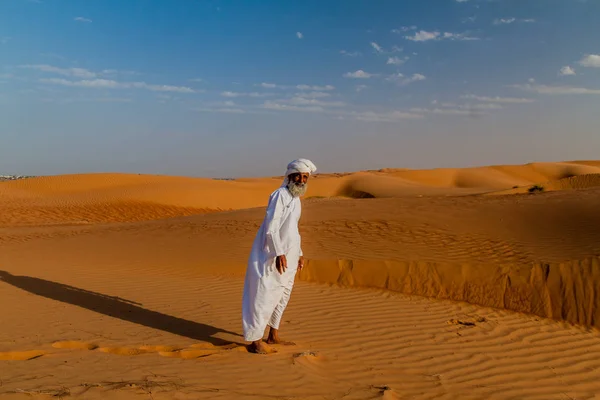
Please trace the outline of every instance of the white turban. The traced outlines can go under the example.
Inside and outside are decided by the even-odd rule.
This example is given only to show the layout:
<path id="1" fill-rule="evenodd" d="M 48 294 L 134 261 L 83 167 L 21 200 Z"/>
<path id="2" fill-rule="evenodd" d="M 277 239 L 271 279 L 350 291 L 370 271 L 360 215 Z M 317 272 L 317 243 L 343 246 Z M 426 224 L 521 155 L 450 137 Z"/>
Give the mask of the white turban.
<path id="1" fill-rule="evenodd" d="M 315 165 L 309 160 L 300 158 L 289 163 L 287 167 L 286 177 L 294 173 L 306 173 L 313 174 L 317 169 Z"/>

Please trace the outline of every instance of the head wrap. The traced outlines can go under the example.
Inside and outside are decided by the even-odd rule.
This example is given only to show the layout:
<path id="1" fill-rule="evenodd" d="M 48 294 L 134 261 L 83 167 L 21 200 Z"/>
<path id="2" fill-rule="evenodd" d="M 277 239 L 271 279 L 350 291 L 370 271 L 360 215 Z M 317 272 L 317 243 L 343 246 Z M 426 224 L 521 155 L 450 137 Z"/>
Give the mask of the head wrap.
<path id="1" fill-rule="evenodd" d="M 287 186 L 289 182 L 289 175 L 296 173 L 306 173 L 313 174 L 317 169 L 315 165 L 309 160 L 300 158 L 293 161 L 288 164 L 287 169 L 282 186 L 283 187 Z"/>
<path id="2" fill-rule="evenodd" d="M 294 173 L 306 173 L 313 174 L 317 169 L 316 167 L 309 159 L 300 158 L 293 161 L 288 164 L 286 173 L 286 177 Z"/>

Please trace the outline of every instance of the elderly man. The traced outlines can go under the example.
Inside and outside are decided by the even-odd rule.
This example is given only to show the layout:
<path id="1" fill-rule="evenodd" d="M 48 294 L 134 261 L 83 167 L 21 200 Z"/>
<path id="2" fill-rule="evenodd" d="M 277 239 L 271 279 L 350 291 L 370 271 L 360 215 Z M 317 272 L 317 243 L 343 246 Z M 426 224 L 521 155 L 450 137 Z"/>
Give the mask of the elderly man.
<path id="1" fill-rule="evenodd" d="M 281 318 L 290 298 L 296 272 L 302 269 L 304 263 L 298 224 L 301 213 L 300 197 L 306 193 L 308 177 L 316 171 L 315 165 L 310 160 L 296 159 L 288 165 L 283 184 L 271 194 L 263 222 L 255 238 L 248 262 L 243 295 L 242 316 L 244 339 L 250 342 L 249 350 L 254 353 L 264 354 L 269 352 L 269 348 L 262 341 L 266 326 L 270 325 L 267 344 L 294 344 L 280 340 L 278 333 Z"/>

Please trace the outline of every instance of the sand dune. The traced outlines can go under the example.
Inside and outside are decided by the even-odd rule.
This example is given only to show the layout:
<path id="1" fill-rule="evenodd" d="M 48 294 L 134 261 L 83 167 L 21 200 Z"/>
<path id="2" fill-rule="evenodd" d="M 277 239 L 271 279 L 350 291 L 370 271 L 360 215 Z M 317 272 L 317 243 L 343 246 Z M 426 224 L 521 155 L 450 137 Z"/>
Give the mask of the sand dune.
<path id="1" fill-rule="evenodd" d="M 600 363 L 600 216 L 599 162 L 584 161 L 421 171 L 392 169 L 315 176 L 304 204 L 301 228 L 307 265 L 298 280 L 281 333 L 298 344 L 262 357 L 247 353 L 241 338 L 240 303 L 245 263 L 269 193 L 281 183 L 281 177 L 228 181 L 177 177 L 122 174 L 66 175 L 0 183 L 0 320 L 0 397 L 5 398 L 165 399 L 293 398 L 306 399 L 594 399 L 600 395 L 597 373 Z M 534 184 L 545 186 L 543 193 L 524 194 Z"/>
<path id="2" fill-rule="evenodd" d="M 102 173 L 40 177 L 0 183 L 0 226 L 55 224 L 86 224 L 104 222 L 129 222 L 241 209 L 264 206 L 265 197 L 281 183 L 281 177 L 257 179 L 240 179 L 233 181 L 153 175 Z M 504 194 L 525 193 L 533 184 L 541 184 L 549 190 L 557 190 L 595 186 L 597 181 L 593 174 L 600 174 L 600 162 L 581 161 L 564 163 L 537 163 L 515 166 L 499 166 L 457 169 L 415 170 L 386 169 L 348 174 L 317 174 L 311 181 L 310 198 L 333 197 L 362 198 L 386 198 L 420 196 L 459 196 L 485 193 Z"/>

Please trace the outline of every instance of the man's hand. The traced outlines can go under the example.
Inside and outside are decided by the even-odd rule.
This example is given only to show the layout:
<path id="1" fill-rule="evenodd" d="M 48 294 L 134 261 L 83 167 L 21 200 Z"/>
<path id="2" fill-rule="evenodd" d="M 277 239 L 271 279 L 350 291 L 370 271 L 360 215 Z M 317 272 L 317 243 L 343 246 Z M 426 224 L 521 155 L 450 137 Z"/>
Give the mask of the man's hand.
<path id="1" fill-rule="evenodd" d="M 276 261 L 276 265 L 277 271 L 281 274 L 283 274 L 287 268 L 287 260 L 285 255 L 280 255 L 282 256 L 277 256 Z"/>
<path id="2" fill-rule="evenodd" d="M 303 269 L 304 265 L 304 257 L 302 256 L 300 256 L 298 262 L 298 271 L 301 271 Z"/>

